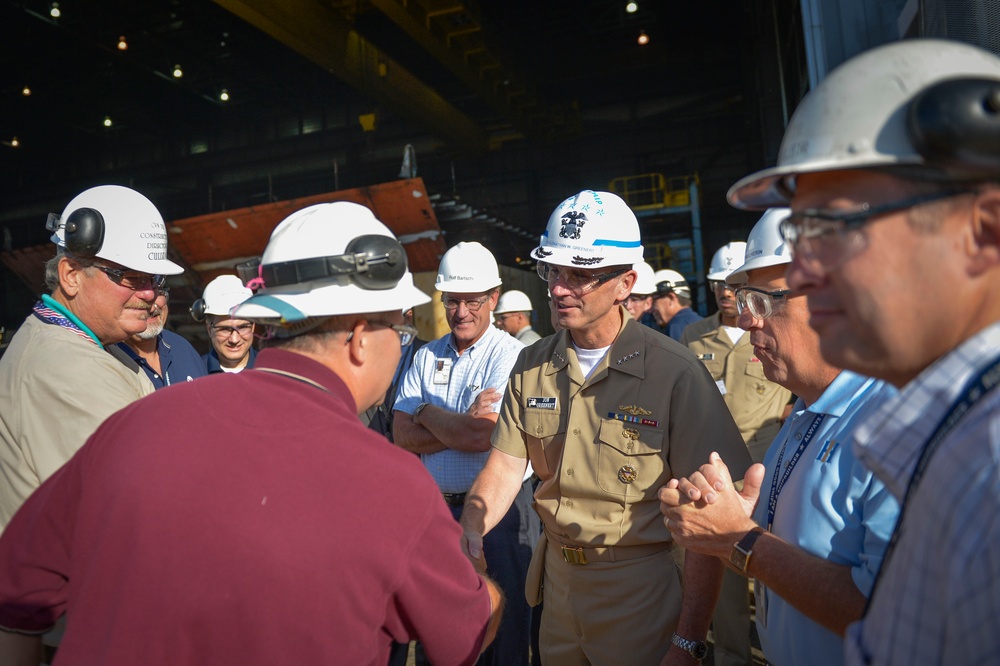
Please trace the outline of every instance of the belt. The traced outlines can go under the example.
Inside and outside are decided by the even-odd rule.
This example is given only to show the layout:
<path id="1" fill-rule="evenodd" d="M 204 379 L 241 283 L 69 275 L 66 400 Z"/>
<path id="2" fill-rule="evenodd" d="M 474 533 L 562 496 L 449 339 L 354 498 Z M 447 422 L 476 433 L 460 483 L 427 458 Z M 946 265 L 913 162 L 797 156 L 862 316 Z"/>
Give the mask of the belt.
<path id="1" fill-rule="evenodd" d="M 631 560 L 672 549 L 674 545 L 672 541 L 649 544 L 643 544 L 631 546 L 588 547 L 561 543 L 548 532 L 546 532 L 549 542 L 553 548 L 561 552 L 563 560 L 569 564 L 580 565 L 596 562 L 615 562 Z"/>
<path id="2" fill-rule="evenodd" d="M 441 493 L 446 503 L 450 506 L 463 506 L 467 495 L 467 491 L 462 493 Z"/>

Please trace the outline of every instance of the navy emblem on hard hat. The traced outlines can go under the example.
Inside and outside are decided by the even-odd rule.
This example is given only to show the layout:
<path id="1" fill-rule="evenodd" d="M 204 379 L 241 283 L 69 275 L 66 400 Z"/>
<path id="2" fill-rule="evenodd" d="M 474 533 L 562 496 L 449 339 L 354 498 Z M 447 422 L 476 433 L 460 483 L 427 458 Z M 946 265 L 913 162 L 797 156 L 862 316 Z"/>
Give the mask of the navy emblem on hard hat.
<path id="1" fill-rule="evenodd" d="M 582 228 L 587 221 L 586 215 L 578 211 L 568 211 L 562 215 L 561 220 L 562 227 L 559 233 L 560 237 L 575 240 L 580 239 Z"/>

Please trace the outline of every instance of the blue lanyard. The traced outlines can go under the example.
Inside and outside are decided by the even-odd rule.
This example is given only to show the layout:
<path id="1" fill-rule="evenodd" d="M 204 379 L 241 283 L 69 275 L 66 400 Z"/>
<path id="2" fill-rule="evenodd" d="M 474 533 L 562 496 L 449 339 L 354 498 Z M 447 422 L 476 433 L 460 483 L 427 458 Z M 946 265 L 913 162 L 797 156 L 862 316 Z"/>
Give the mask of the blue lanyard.
<path id="1" fill-rule="evenodd" d="M 785 450 L 784 443 L 778 456 L 775 470 L 772 481 L 768 504 L 767 529 L 769 533 L 772 528 L 778 496 L 802 454 L 815 434 L 826 415 L 818 414 L 814 418 L 803 437 L 797 449 L 789 461 L 782 475 L 781 466 Z"/>
<path id="2" fill-rule="evenodd" d="M 969 381 L 941 420 L 931 436 L 924 445 L 907 486 L 896 523 L 879 570 L 876 575 L 865 609 L 866 615 L 876 589 L 899 540 L 904 517 L 915 489 L 927 468 L 932 457 L 941 443 L 975 404 L 1000 383 L 1000 356 Z"/>

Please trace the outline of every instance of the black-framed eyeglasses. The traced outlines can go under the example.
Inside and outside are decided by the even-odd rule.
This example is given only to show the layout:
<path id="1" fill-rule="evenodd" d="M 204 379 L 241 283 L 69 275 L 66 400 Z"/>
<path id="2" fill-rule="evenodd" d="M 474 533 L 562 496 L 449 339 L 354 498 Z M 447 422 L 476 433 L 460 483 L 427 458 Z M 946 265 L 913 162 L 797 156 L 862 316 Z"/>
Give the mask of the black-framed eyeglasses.
<path id="1" fill-rule="evenodd" d="M 464 303 L 467 309 L 471 312 L 478 312 L 485 303 L 489 300 L 489 296 L 473 299 L 459 299 L 442 296 L 441 300 L 446 310 L 451 311 L 457 310 L 460 304 Z"/>
<path id="2" fill-rule="evenodd" d="M 781 235 L 797 258 L 810 266 L 830 269 L 866 248 L 867 240 L 859 230 L 875 217 L 896 212 L 970 192 L 969 190 L 938 192 L 873 206 L 864 202 L 859 209 L 845 212 L 820 209 L 809 209 L 793 213 L 779 224 Z"/>
<path id="3" fill-rule="evenodd" d="M 163 288 L 166 282 L 166 276 L 158 274 L 149 274 L 140 272 L 117 269 L 95 263 L 91 266 L 106 274 L 111 281 L 134 291 L 149 289 L 156 290 Z"/>
<path id="4" fill-rule="evenodd" d="M 240 338 L 249 339 L 254 331 L 254 323 L 245 323 L 237 326 L 218 326 L 213 324 L 211 327 L 215 337 L 221 340 L 228 340 L 234 333 L 238 334 Z"/>
<path id="5" fill-rule="evenodd" d="M 778 301 L 796 296 L 790 289 L 781 289 L 770 291 L 754 287 L 739 287 L 735 291 L 738 312 L 741 313 L 745 310 L 749 310 L 750 314 L 757 319 L 764 319 L 772 315 Z"/>
<path id="6" fill-rule="evenodd" d="M 617 270 L 597 274 L 582 270 L 557 266 L 543 262 L 537 262 L 536 271 L 540 278 L 548 283 L 550 288 L 561 280 L 566 288 L 575 294 L 582 295 L 591 292 L 603 284 L 629 271 L 632 267 L 623 267 Z"/>

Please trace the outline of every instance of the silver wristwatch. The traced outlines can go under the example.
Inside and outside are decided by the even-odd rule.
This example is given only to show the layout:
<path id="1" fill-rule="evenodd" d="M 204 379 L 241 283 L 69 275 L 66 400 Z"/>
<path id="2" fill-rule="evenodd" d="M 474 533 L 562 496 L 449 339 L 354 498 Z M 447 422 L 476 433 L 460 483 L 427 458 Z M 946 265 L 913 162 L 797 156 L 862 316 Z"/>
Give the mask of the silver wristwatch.
<path id="1" fill-rule="evenodd" d="M 674 633 L 671 640 L 672 644 L 687 652 L 693 658 L 699 661 L 703 660 L 707 654 L 707 643 L 704 641 L 700 641 L 685 639 Z"/>

